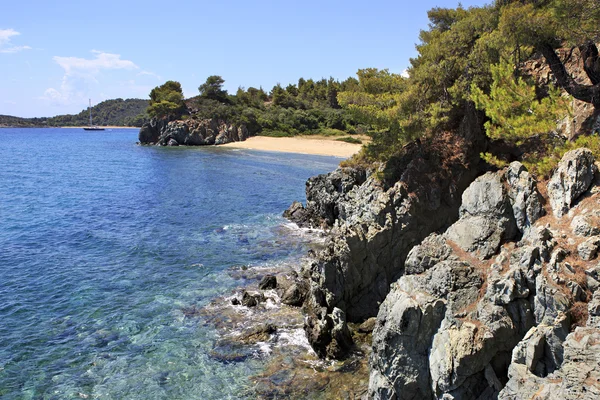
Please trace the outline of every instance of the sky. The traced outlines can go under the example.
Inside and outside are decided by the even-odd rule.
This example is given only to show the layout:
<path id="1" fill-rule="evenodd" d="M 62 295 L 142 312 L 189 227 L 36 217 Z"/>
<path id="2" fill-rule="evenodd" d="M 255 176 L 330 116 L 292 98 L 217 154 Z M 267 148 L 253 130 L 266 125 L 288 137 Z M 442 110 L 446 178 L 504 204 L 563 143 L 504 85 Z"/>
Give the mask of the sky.
<path id="1" fill-rule="evenodd" d="M 24 117 L 44 117 L 79 112 L 87 107 L 90 98 L 93 104 L 112 98 L 148 98 L 150 90 L 168 80 L 181 82 L 186 97 L 197 95 L 199 86 L 211 75 L 221 75 L 225 80 L 225 89 L 234 94 L 238 87 L 262 87 L 268 91 L 276 84 L 297 83 L 299 77 L 318 79 L 332 77 L 341 81 L 355 75 L 358 69 L 374 67 L 401 74 L 408 66 L 410 58 L 416 56 L 419 31 L 428 27 L 427 10 L 436 7 L 455 8 L 460 2 L 453 0 L 390 1 L 386 0 L 302 0 L 222 0 L 204 1 L 106 0 L 98 1 L 36 0 L 3 0 L 0 15 L 0 114 Z M 491 1 L 461 0 L 463 7 L 486 5 Z"/>

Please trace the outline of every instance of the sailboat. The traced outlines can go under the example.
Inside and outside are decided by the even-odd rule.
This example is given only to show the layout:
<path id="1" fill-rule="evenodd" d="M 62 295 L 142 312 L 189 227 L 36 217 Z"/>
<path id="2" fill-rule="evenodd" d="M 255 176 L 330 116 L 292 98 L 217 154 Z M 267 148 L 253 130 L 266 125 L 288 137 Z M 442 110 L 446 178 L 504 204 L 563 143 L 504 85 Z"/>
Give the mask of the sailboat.
<path id="1" fill-rule="evenodd" d="M 83 128 L 84 130 L 93 131 L 102 131 L 105 129 L 104 128 L 92 125 L 92 114 L 91 99 L 89 99 L 89 108 L 88 106 L 89 112 L 89 127 L 85 127 Z"/>

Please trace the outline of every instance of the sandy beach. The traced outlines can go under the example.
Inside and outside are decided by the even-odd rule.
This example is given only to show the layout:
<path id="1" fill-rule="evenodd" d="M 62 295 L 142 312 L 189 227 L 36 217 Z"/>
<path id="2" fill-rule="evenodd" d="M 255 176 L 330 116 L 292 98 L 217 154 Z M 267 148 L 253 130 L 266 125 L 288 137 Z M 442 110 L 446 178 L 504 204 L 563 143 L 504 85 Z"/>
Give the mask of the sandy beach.
<path id="1" fill-rule="evenodd" d="M 285 137 L 281 138 L 258 136 L 247 138 L 246 141 L 229 143 L 221 146 L 227 147 L 269 151 L 285 152 L 331 156 L 347 158 L 352 156 L 360 150 L 363 145 L 357 144 L 353 144 L 329 139 L 310 137 Z"/>

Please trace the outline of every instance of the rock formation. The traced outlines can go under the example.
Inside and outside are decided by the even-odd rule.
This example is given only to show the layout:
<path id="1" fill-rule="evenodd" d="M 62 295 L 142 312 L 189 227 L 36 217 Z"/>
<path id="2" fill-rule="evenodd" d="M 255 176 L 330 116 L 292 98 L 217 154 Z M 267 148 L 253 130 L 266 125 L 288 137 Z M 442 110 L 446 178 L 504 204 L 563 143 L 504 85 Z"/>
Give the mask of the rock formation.
<path id="1" fill-rule="evenodd" d="M 202 120 L 193 119 L 169 121 L 153 119 L 142 127 L 139 134 L 139 142 L 143 144 L 154 144 L 164 146 L 170 146 L 187 145 L 191 146 L 208 145 L 216 145 L 228 143 L 236 141 L 243 141 L 247 139 L 249 135 L 245 125 L 236 125 L 227 123 L 223 121 L 214 119 Z"/>
<path id="2" fill-rule="evenodd" d="M 548 184 L 548 199 L 542 198 L 537 183 L 522 164 L 515 162 L 499 172 L 489 172 L 474 179 L 474 167 L 465 160 L 452 166 L 452 180 L 433 180 L 416 187 L 410 176 L 431 177 L 419 165 L 418 156 L 412 155 L 412 164 L 404 165 L 404 177 L 389 187 L 371 175 L 362 183 L 344 170 L 319 178 L 320 187 L 336 188 L 323 195 L 310 193 L 315 204 L 294 206 L 308 223 L 332 224 L 331 237 L 325 249 L 304 272 L 310 288 L 304 304 L 306 333 L 313 348 L 322 357 L 342 357 L 352 345 L 352 335 L 345 322 L 361 322 L 376 314 L 370 362 L 369 399 L 512 399 L 597 398 L 600 394 L 600 290 L 600 267 L 597 260 L 599 248 L 600 195 L 596 187 L 597 171 L 590 150 L 579 149 L 566 154 Z"/>
<path id="3" fill-rule="evenodd" d="M 433 232 L 446 227 L 457 219 L 461 193 L 477 174 L 478 154 L 473 143 L 455 135 L 448 134 L 437 138 L 436 142 L 409 146 L 393 171 L 381 170 L 381 174 L 399 173 L 400 177 L 388 185 L 373 175 L 367 177 L 352 169 L 338 169 L 331 174 L 314 179 L 307 184 L 307 207 L 303 210 L 296 205 L 292 207 L 298 213 L 309 212 L 301 218 L 305 221 L 329 224 L 334 221 L 329 241 L 314 263 L 303 271 L 311 287 L 304 305 L 307 335 L 315 351 L 322 357 L 341 357 L 349 350 L 352 340 L 344 334 L 347 330 L 337 326 L 352 322 L 361 322 L 376 315 L 380 304 L 389 292 L 390 284 L 403 274 L 404 260 L 411 248 Z M 325 188 L 322 194 L 312 193 L 314 188 Z"/>
<path id="4" fill-rule="evenodd" d="M 587 327 L 571 328 L 585 323 L 580 314 L 586 314 L 582 302 L 589 301 L 593 289 L 598 287 L 594 266 L 588 261 L 596 255 L 588 252 L 581 258 L 577 252 L 577 243 L 597 242 L 595 237 L 574 239 L 568 221 L 548 217 L 539 220 L 543 213 L 541 197 L 523 165 L 514 162 L 504 171 L 486 174 L 475 180 L 464 193 L 460 219 L 442 234 L 434 234 L 412 249 L 407 258 L 404 275 L 396 282 L 380 308 L 374 332 L 369 395 L 376 399 L 465 399 L 596 398 L 600 392 L 598 343 L 599 325 L 593 326 L 592 320 L 600 308 L 598 293 L 590 304 L 590 320 Z M 591 163 L 572 163 L 588 150 L 579 150 L 566 154 L 552 179 L 559 183 L 552 190 L 573 193 L 572 187 L 589 187 L 594 177 L 588 174 Z M 554 203 L 562 215 L 569 212 L 569 207 L 579 200 L 585 189 L 567 203 Z M 572 214 L 589 214 L 592 205 L 599 206 L 594 196 L 592 203 L 571 208 Z"/>

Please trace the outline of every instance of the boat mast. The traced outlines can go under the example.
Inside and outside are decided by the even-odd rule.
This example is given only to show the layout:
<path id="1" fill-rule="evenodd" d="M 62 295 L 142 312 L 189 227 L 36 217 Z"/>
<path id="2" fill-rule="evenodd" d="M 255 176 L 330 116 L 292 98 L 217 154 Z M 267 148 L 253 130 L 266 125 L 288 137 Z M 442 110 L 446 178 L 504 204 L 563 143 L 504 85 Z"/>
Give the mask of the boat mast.
<path id="1" fill-rule="evenodd" d="M 91 99 L 89 99 L 89 125 L 91 128 L 92 124 L 92 118 L 91 103 Z"/>

